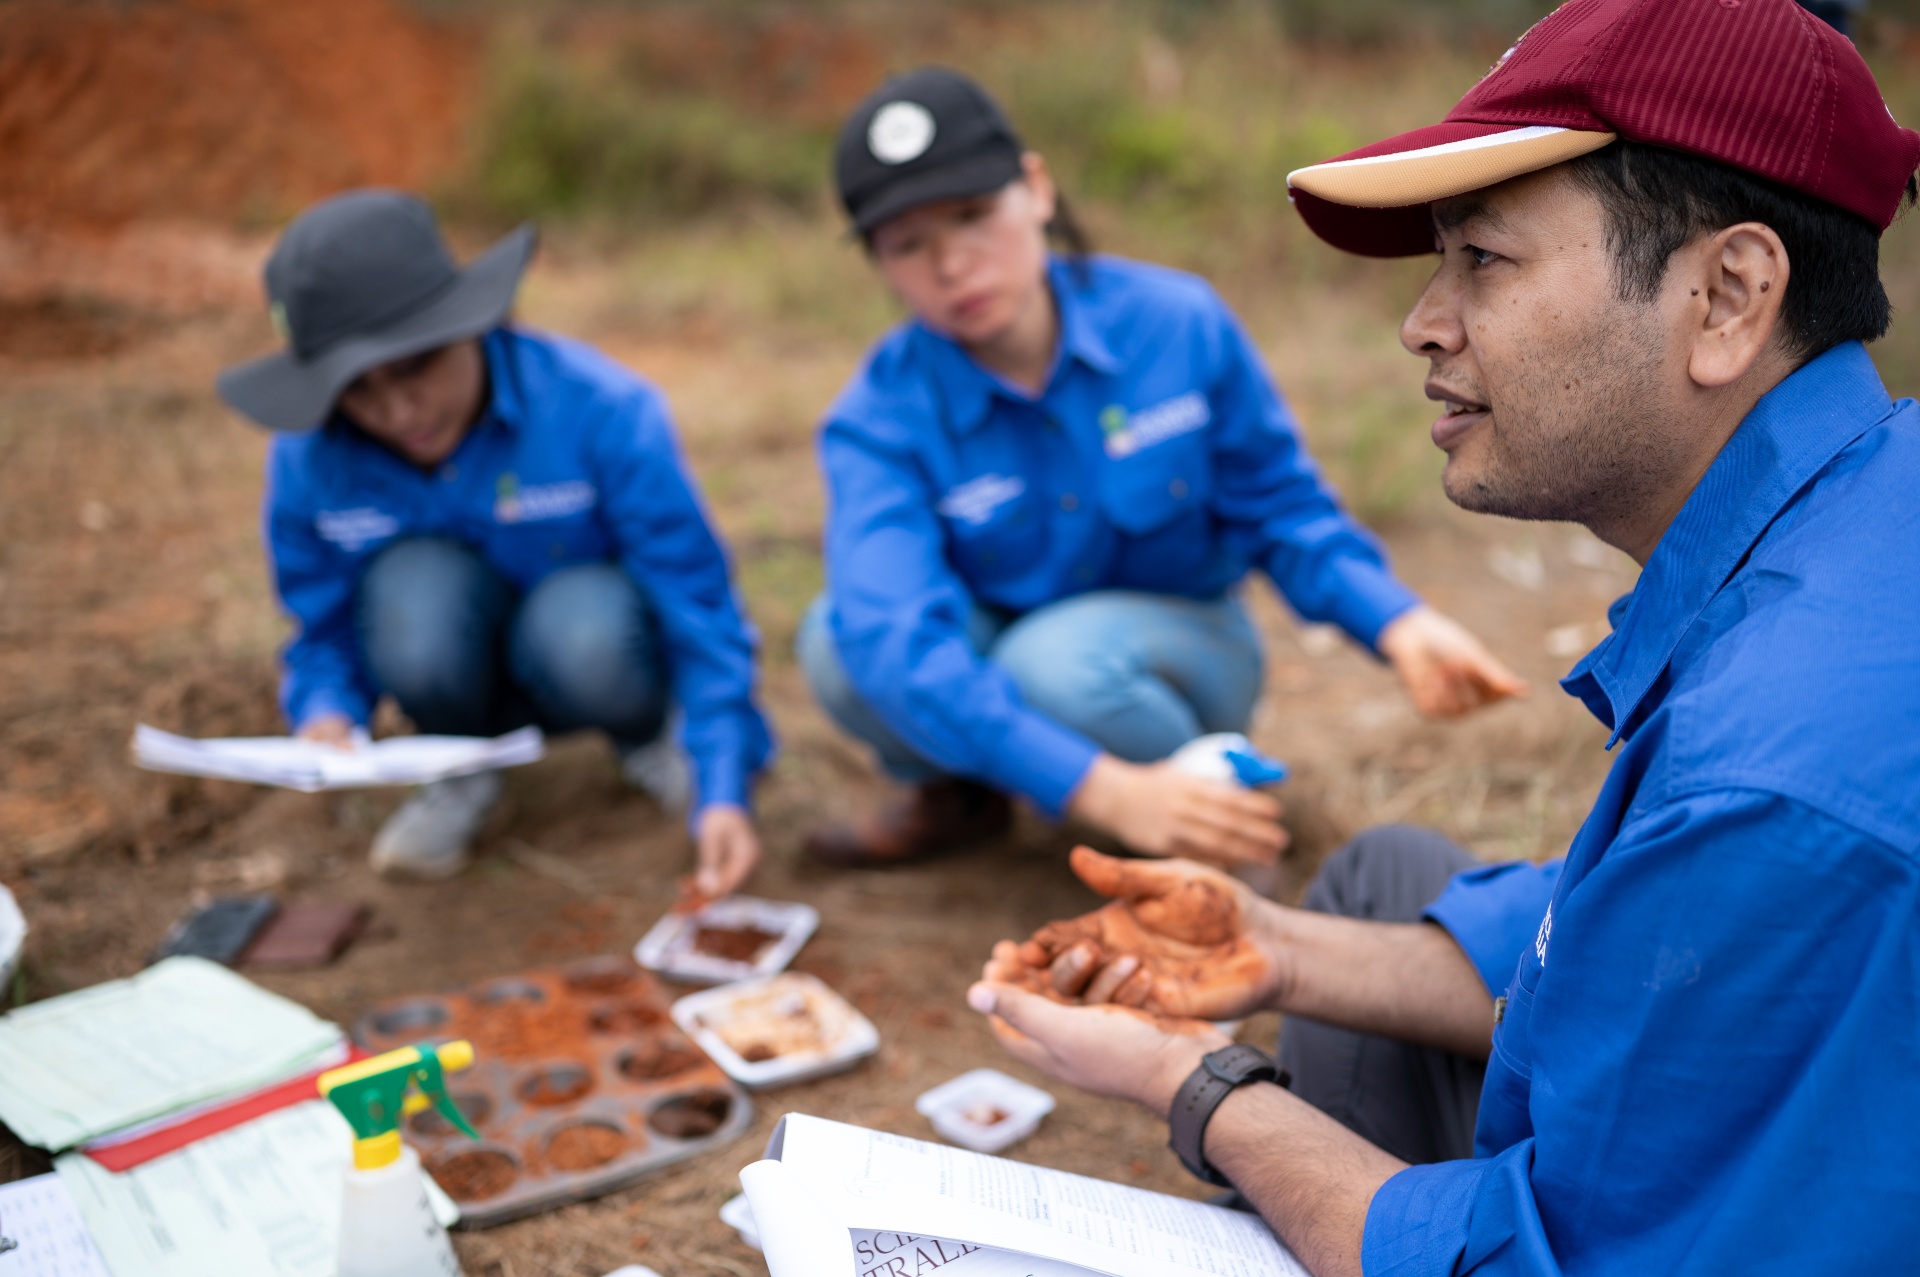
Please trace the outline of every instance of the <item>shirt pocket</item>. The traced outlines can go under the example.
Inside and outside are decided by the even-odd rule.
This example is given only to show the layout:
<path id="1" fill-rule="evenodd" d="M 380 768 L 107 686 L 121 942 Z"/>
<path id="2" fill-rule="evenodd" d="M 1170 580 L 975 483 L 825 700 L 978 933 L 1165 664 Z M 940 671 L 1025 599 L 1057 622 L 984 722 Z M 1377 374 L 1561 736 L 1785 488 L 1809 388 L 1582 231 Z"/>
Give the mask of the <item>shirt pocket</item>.
<path id="1" fill-rule="evenodd" d="M 1105 518 L 1121 531 L 1138 539 L 1151 536 L 1203 515 L 1212 490 L 1211 457 L 1204 432 L 1196 432 L 1120 458 L 1108 458 L 1100 475 L 1100 498 Z"/>
<path id="2" fill-rule="evenodd" d="M 987 475 L 954 488 L 937 506 L 946 534 L 948 559 L 956 571 L 970 583 L 1004 579 L 1013 575 L 1019 567 L 1037 557 L 1041 529 L 1036 514 L 1036 497 L 1022 476 Z"/>

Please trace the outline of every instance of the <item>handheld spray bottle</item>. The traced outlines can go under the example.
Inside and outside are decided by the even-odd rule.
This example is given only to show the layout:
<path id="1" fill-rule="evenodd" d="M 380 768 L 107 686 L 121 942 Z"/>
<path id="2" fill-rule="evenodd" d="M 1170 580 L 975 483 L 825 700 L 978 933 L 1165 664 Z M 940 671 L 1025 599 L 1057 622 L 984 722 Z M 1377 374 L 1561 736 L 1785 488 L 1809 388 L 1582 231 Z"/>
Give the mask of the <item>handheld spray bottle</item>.
<path id="1" fill-rule="evenodd" d="M 445 1231 L 433 1214 L 426 1194 L 418 1153 L 401 1142 L 399 1121 L 433 1104 L 448 1121 L 474 1140 L 480 1138 L 446 1093 L 443 1074 L 470 1067 L 475 1055 L 469 1042 L 460 1039 L 435 1047 L 427 1044 L 405 1047 L 329 1071 L 318 1078 L 318 1089 L 344 1116 L 354 1132 L 353 1165 L 346 1172 L 337 1274 L 341 1277 L 460 1277 L 461 1271 Z"/>

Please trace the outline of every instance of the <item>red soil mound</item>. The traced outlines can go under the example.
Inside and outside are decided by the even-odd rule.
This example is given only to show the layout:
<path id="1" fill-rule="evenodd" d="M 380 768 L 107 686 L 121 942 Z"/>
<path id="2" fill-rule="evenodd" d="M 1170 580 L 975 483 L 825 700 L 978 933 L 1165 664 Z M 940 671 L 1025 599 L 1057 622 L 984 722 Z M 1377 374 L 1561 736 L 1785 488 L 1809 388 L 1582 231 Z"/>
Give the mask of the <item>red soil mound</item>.
<path id="1" fill-rule="evenodd" d="M 348 186 L 373 182 L 418 188 L 454 164 L 473 51 L 469 36 L 398 10 L 389 0 L 140 0 L 97 3 L 68 0 L 20 0 L 0 8 L 0 218 L 19 224 L 110 226 L 136 217 L 278 220 L 311 199 Z"/>

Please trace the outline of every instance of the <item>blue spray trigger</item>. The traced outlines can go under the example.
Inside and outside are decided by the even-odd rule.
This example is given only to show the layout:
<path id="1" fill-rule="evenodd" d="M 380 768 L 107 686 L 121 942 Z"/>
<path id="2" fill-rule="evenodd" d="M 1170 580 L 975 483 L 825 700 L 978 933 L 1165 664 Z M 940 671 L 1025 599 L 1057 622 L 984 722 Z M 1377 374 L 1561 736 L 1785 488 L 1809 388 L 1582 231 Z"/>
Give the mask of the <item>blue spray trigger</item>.
<path id="1" fill-rule="evenodd" d="M 1257 753 L 1230 749 L 1223 751 L 1223 756 L 1232 766 L 1239 782 L 1248 788 L 1278 783 L 1285 780 L 1289 774 L 1288 768 L 1279 760 Z"/>

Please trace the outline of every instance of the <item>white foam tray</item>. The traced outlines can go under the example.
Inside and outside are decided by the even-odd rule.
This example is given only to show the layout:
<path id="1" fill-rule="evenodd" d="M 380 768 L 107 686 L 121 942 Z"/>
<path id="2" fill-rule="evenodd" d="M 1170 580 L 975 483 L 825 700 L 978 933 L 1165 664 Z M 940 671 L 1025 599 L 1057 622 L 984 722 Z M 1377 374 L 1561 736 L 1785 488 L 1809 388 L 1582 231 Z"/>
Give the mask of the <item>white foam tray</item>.
<path id="1" fill-rule="evenodd" d="M 914 1108 L 929 1119 L 937 1133 L 951 1142 L 982 1153 L 995 1153 L 1033 1134 L 1043 1118 L 1055 1108 L 1055 1099 L 1048 1093 L 989 1067 L 970 1071 L 918 1096 Z M 1007 1116 L 990 1126 L 974 1120 L 968 1114 L 983 1108 L 997 1108 Z"/>
<path id="2" fill-rule="evenodd" d="M 635 947 L 634 958 L 641 966 L 687 983 L 723 984 L 776 974 L 784 970 L 817 929 L 821 918 L 812 906 L 795 902 L 775 902 L 740 895 L 719 899 L 690 914 L 670 913 L 659 920 Z M 731 960 L 695 951 L 692 943 L 700 926 L 739 928 L 754 927 L 781 937 L 752 963 Z"/>
<path id="3" fill-rule="evenodd" d="M 749 1090 L 770 1089 L 845 1071 L 878 1049 L 879 1035 L 872 1022 L 817 977 L 803 973 L 786 973 L 720 987 L 685 996 L 671 1006 L 671 1018 L 731 1077 Z M 805 1002 L 821 1028 L 826 1050 L 788 1054 L 761 1061 L 746 1061 L 717 1032 L 745 1008 L 784 998 Z"/>

